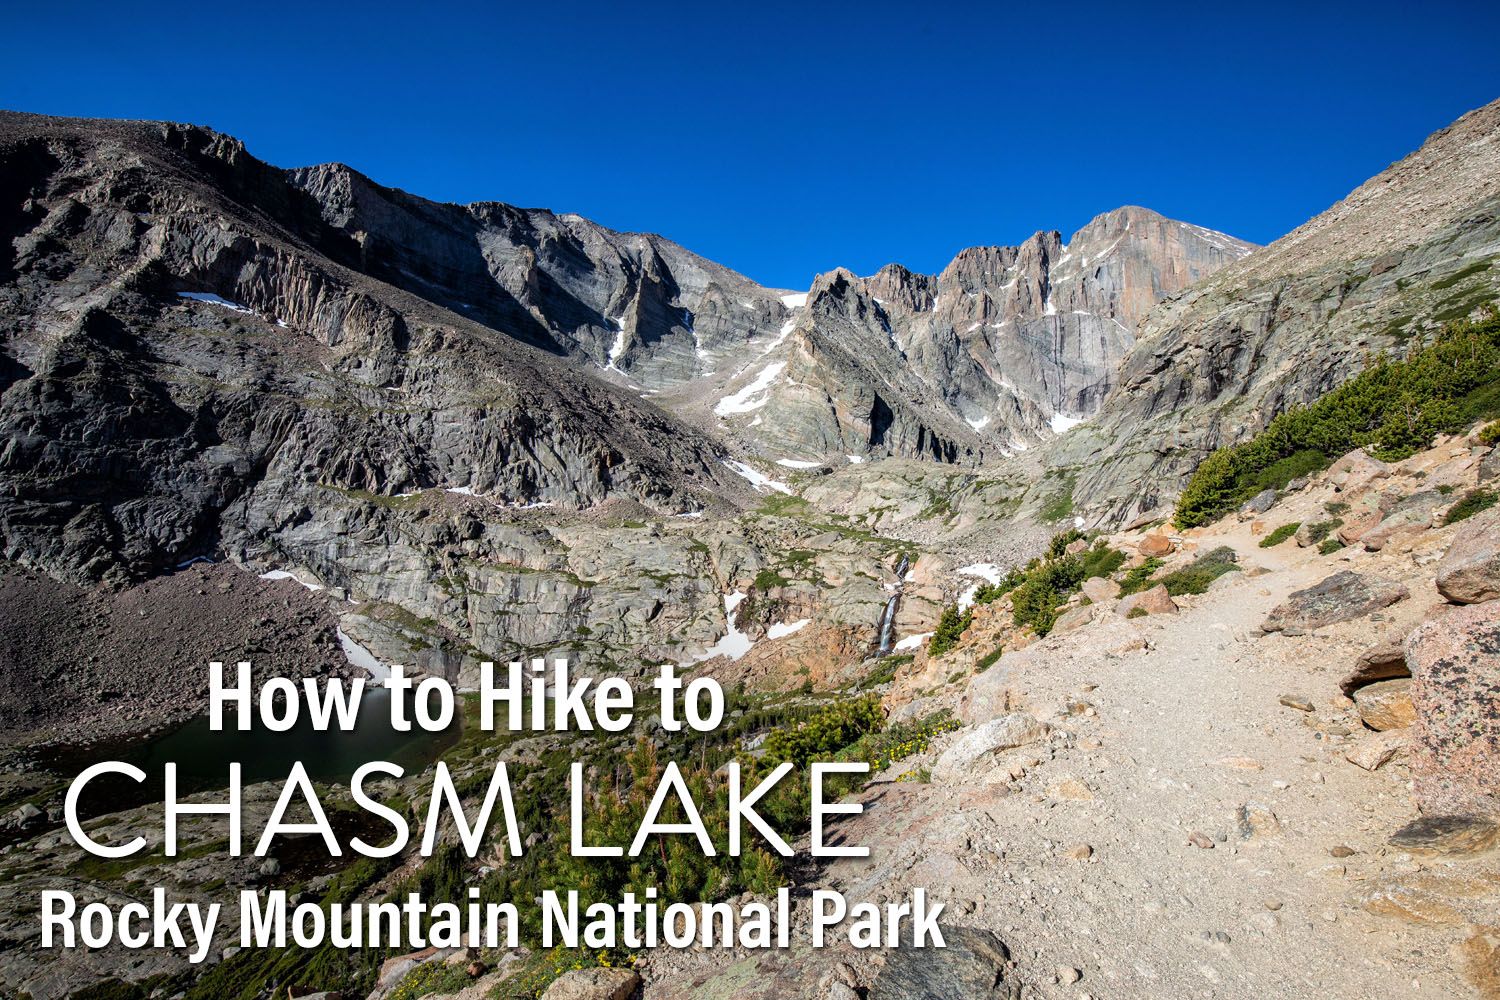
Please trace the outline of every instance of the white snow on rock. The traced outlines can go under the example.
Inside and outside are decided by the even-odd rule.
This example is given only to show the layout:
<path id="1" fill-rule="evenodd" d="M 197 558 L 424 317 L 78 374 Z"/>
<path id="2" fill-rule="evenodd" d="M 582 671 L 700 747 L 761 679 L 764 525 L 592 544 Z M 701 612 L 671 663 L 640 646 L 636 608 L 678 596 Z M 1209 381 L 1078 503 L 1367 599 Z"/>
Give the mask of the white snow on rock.
<path id="1" fill-rule="evenodd" d="M 765 491 L 775 491 L 790 495 L 792 491 L 788 485 L 772 479 L 750 466 L 742 462 L 730 460 L 723 463 L 730 469 L 750 482 L 755 489 Z"/>
<path id="2" fill-rule="evenodd" d="M 804 292 L 784 295 L 780 297 L 784 305 L 792 309 L 796 309 L 804 307 L 808 298 L 808 294 Z"/>
<path id="3" fill-rule="evenodd" d="M 292 572 L 284 570 L 272 570 L 259 575 L 260 579 L 272 581 L 286 579 L 291 579 L 311 591 L 320 591 L 325 589 L 323 585 L 313 582 L 309 582 L 301 578 Z"/>
<path id="4" fill-rule="evenodd" d="M 820 467 L 822 462 L 790 459 L 777 459 L 776 465 L 794 469 L 811 469 Z"/>
<path id="5" fill-rule="evenodd" d="M 960 575 L 970 577 L 977 577 L 992 585 L 998 585 L 1005 576 L 994 563 L 975 563 L 960 568 L 955 571 Z M 976 583 L 965 590 L 959 597 L 957 603 L 959 612 L 967 611 L 974 603 L 981 584 Z"/>
<path id="6" fill-rule="evenodd" d="M 786 367 L 786 362 L 775 362 L 768 365 L 748 384 L 735 393 L 721 399 L 714 408 L 715 414 L 721 417 L 751 412 L 765 405 L 769 400 L 768 391 Z"/>
<path id="7" fill-rule="evenodd" d="M 603 369 L 623 373 L 618 366 L 618 362 L 626 351 L 628 344 L 628 335 L 625 324 L 626 317 L 613 318 L 609 321 L 618 327 L 614 341 L 608 353 L 608 361 Z"/>
<path id="8" fill-rule="evenodd" d="M 847 455 L 846 457 L 851 464 L 863 464 L 865 460 L 864 456 L 852 455 Z"/>
<path id="9" fill-rule="evenodd" d="M 1004 579 L 1004 574 L 996 564 L 990 563 L 975 563 L 957 569 L 956 572 L 960 575 L 980 578 L 993 585 L 997 585 Z"/>
<path id="10" fill-rule="evenodd" d="M 934 634 L 930 632 L 911 635 L 904 638 L 895 643 L 893 648 L 897 650 L 914 650 L 919 648 Z"/>
<path id="11" fill-rule="evenodd" d="M 976 583 L 967 588 L 957 599 L 957 608 L 960 613 L 966 611 L 973 606 L 976 597 L 981 584 Z"/>
<path id="12" fill-rule="evenodd" d="M 201 292 L 177 292 L 179 298 L 202 302 L 226 308 L 236 312 L 252 315 L 256 315 L 254 310 L 242 304 L 225 299 L 213 293 Z"/>
<path id="13" fill-rule="evenodd" d="M 1058 413 L 1053 415 L 1050 420 L 1050 426 L 1054 432 L 1060 434 L 1065 433 L 1075 427 L 1084 422 L 1085 418 L 1081 417 L 1075 418 Z"/>
<path id="14" fill-rule="evenodd" d="M 391 669 L 381 662 L 367 649 L 351 638 L 340 629 L 336 629 L 336 634 L 346 658 L 352 666 L 366 670 L 374 681 L 382 685 L 391 675 Z"/>
<path id="15" fill-rule="evenodd" d="M 802 619 L 791 623 L 774 623 L 767 629 L 767 637 L 773 640 L 781 638 L 795 633 L 810 623 L 810 619 Z"/>
<path id="16" fill-rule="evenodd" d="M 701 662 L 723 656 L 736 661 L 744 656 L 753 646 L 753 641 L 737 628 L 734 611 L 747 596 L 742 590 L 724 595 L 724 604 L 726 620 L 726 635 L 702 654 L 695 658 L 693 662 Z"/>
<path id="17" fill-rule="evenodd" d="M 965 418 L 967 423 L 973 430 L 978 431 L 982 430 L 989 425 L 991 421 L 991 417 L 987 415 L 976 420 L 976 419 Z"/>

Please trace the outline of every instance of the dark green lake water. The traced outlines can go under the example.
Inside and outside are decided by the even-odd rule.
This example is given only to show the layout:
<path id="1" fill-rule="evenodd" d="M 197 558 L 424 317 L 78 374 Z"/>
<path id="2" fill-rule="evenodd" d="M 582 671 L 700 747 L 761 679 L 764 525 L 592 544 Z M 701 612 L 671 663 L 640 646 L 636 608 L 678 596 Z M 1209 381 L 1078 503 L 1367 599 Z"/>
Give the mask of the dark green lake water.
<path id="1" fill-rule="evenodd" d="M 441 733 L 396 731 L 390 724 L 389 693 L 380 687 L 364 693 L 354 729 L 319 731 L 304 719 L 286 733 L 264 729 L 212 731 L 207 716 L 196 718 L 178 729 L 143 740 L 66 749 L 45 763 L 70 780 L 89 765 L 102 760 L 121 760 L 144 769 L 148 779 L 140 784 L 122 776 L 104 775 L 91 781 L 80 801 L 82 814 L 92 816 L 163 799 L 163 765 L 176 763 L 180 794 L 218 790 L 228 787 L 229 763 L 240 762 L 242 787 L 262 781 L 284 781 L 295 762 L 301 761 L 314 781 L 346 785 L 355 770 L 367 762 L 379 760 L 401 765 L 409 775 L 424 769 L 456 742 L 462 729 L 458 721 Z"/>

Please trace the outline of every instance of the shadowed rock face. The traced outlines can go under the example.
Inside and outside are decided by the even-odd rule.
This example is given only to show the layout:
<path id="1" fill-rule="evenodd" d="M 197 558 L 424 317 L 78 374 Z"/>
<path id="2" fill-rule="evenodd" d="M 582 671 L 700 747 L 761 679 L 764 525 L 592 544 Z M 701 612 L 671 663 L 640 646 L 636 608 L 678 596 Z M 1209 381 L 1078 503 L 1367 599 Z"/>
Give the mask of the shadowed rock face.
<path id="1" fill-rule="evenodd" d="M 62 121 L 8 113 L 0 117 L 0 217 L 9 239 L 0 296 L 3 373 L 0 518 L 7 557 L 73 579 L 141 577 L 211 549 L 261 539 L 315 518 L 353 491 L 387 495 L 429 487 L 466 488 L 512 505 L 541 502 L 579 508 L 616 496 L 675 511 L 740 489 L 724 477 L 719 446 L 658 410 L 519 342 L 360 272 L 366 247 L 322 219 L 322 207 L 283 173 L 250 157 L 238 142 L 202 129 L 167 125 Z"/>

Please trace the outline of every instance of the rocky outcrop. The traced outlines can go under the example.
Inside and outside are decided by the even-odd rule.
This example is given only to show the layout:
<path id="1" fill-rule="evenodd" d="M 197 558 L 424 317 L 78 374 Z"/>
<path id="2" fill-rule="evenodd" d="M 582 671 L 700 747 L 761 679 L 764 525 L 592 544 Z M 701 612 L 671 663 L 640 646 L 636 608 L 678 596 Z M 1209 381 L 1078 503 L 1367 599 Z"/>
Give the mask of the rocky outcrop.
<path id="1" fill-rule="evenodd" d="M 629 1000 L 636 992 L 640 984 L 640 976 L 630 969 L 593 968 L 589 969 L 576 969 L 565 972 L 549 985 L 542 995 L 542 1000 Z"/>
<path id="2" fill-rule="evenodd" d="M 1477 814 L 1500 818 L 1500 600 L 1448 610 L 1421 625 L 1405 640 L 1406 659 L 1412 673 L 1411 696 L 1416 715 L 1411 744 L 1411 768 L 1417 799 L 1425 813 Z"/>
<path id="3" fill-rule="evenodd" d="M 1403 585 L 1372 576 L 1343 569 L 1312 587 L 1292 593 L 1285 602 L 1273 609 L 1261 626 L 1264 631 L 1297 634 L 1313 629 L 1362 617 L 1408 597 L 1409 590 Z"/>
<path id="4" fill-rule="evenodd" d="M 1146 615 L 1174 614 L 1179 610 L 1164 585 L 1158 585 L 1122 598 L 1116 606 L 1117 613 L 1126 618 L 1140 617 Z"/>
<path id="5" fill-rule="evenodd" d="M 1438 567 L 1436 584 L 1440 593 L 1451 601 L 1466 604 L 1473 604 L 1500 599 L 1500 509 L 1478 515 L 1468 520 L 1455 535 Z"/>

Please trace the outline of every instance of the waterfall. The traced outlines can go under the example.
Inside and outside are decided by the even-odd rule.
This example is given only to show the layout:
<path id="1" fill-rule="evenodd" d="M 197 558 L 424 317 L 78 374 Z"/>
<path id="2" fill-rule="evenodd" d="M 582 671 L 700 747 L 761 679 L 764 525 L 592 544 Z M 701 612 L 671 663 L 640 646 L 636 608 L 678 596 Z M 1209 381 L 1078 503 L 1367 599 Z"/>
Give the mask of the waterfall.
<path id="1" fill-rule="evenodd" d="M 894 619 L 901 597 L 909 562 L 908 557 L 903 555 L 896 569 L 897 581 L 883 611 L 879 627 L 878 646 L 876 656 L 881 657 L 889 655 L 893 647 Z"/>

